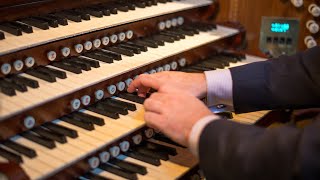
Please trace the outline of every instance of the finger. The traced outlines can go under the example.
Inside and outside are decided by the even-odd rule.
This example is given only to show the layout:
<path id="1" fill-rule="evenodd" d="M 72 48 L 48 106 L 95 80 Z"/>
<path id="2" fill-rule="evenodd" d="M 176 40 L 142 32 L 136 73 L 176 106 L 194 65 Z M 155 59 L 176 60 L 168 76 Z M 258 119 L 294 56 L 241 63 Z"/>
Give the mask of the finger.
<path id="1" fill-rule="evenodd" d="M 153 112 L 146 112 L 144 116 L 147 126 L 151 127 L 152 128 L 162 131 L 163 131 L 163 124 L 165 120 L 164 116 L 161 115 Z"/>
<path id="2" fill-rule="evenodd" d="M 156 113 L 161 114 L 163 113 L 163 109 L 164 107 L 162 102 L 155 99 L 147 98 L 149 99 L 146 99 L 144 103 L 144 107 L 146 112 L 152 112 Z"/>
<path id="3" fill-rule="evenodd" d="M 155 78 L 151 75 L 142 74 L 135 80 L 130 84 L 127 90 L 127 91 L 131 93 L 138 89 L 138 94 L 140 91 L 140 94 L 148 92 L 149 89 L 152 88 L 158 90 L 160 86 L 160 82 Z"/>

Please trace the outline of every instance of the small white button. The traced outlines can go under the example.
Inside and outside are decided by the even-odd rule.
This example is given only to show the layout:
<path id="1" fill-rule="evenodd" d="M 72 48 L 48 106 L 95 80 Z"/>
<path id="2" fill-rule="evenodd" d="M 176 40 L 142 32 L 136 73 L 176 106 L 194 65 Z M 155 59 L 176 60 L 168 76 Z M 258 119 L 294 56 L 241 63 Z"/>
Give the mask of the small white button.
<path id="1" fill-rule="evenodd" d="M 107 90 L 110 95 L 116 94 L 115 93 L 117 89 L 118 88 L 114 85 L 109 85 L 111 86 L 108 86 Z"/>
<path id="2" fill-rule="evenodd" d="M 83 50 L 83 45 L 81 44 L 76 44 L 74 47 L 76 52 L 79 53 L 81 53 Z"/>
<path id="3" fill-rule="evenodd" d="M 170 65 L 168 64 L 167 64 L 163 66 L 165 72 L 166 71 L 170 71 L 171 69 Z"/>
<path id="4" fill-rule="evenodd" d="M 91 98 L 89 95 L 84 95 L 86 96 L 81 97 L 81 100 L 82 104 L 86 106 L 90 104 Z"/>
<path id="5" fill-rule="evenodd" d="M 149 127 L 146 131 L 145 129 L 145 136 L 148 138 L 152 138 L 154 134 L 154 130 L 150 128 Z"/>
<path id="6" fill-rule="evenodd" d="M 126 34 L 122 32 L 118 34 L 118 37 L 119 41 L 124 41 L 126 37 Z"/>
<path id="7" fill-rule="evenodd" d="M 164 71 L 164 68 L 163 67 L 159 67 L 155 70 L 158 72 L 160 72 Z"/>
<path id="8" fill-rule="evenodd" d="M 109 161 L 110 159 L 110 153 L 106 151 L 102 152 L 99 154 L 100 161 L 103 163 L 105 163 Z"/>
<path id="9" fill-rule="evenodd" d="M 178 20 L 175 18 L 174 17 L 171 21 L 171 25 L 174 27 L 176 27 L 178 24 Z"/>
<path id="10" fill-rule="evenodd" d="M 111 156 L 113 157 L 117 157 L 118 156 L 120 152 L 120 148 L 118 146 L 114 146 L 110 148 L 109 151 Z"/>
<path id="11" fill-rule="evenodd" d="M 6 63 L 4 63 L 3 65 L 2 63 L 1 70 L 2 74 L 6 75 L 10 73 L 12 68 L 10 64 Z"/>
<path id="12" fill-rule="evenodd" d="M 180 66 L 182 67 L 186 66 L 186 59 L 184 58 L 182 58 L 178 61 Z"/>
<path id="13" fill-rule="evenodd" d="M 34 66 L 35 62 L 35 59 L 32 57 L 27 57 L 25 60 L 25 65 L 29 68 L 33 66 Z"/>
<path id="14" fill-rule="evenodd" d="M 166 23 L 164 22 L 159 22 L 158 25 L 159 30 L 164 30 L 166 27 Z"/>
<path id="15" fill-rule="evenodd" d="M 101 39 L 103 45 L 105 45 L 105 46 L 109 44 L 110 40 L 109 37 L 106 36 Z"/>
<path id="16" fill-rule="evenodd" d="M 132 30 L 128 30 L 126 33 L 126 38 L 128 39 L 132 39 L 133 37 L 133 31 Z"/>
<path id="17" fill-rule="evenodd" d="M 171 26 L 171 20 L 167 20 L 165 23 L 166 28 L 170 28 Z"/>
<path id="18" fill-rule="evenodd" d="M 56 59 L 57 55 L 55 51 L 49 51 L 47 54 L 47 56 L 48 60 L 53 61 Z"/>
<path id="19" fill-rule="evenodd" d="M 13 64 L 14 67 L 16 71 L 19 71 L 23 69 L 24 64 L 22 60 L 16 60 Z"/>
<path id="20" fill-rule="evenodd" d="M 93 44 L 95 48 L 99 48 L 101 45 L 101 40 L 99 39 L 95 39 L 93 42 Z"/>
<path id="21" fill-rule="evenodd" d="M 184 18 L 182 17 L 178 17 L 177 21 L 178 25 L 183 25 L 184 23 Z"/>
<path id="22" fill-rule="evenodd" d="M 119 82 L 116 84 L 118 91 L 123 91 L 124 90 L 126 86 L 124 82 L 120 81 L 122 82 Z"/>
<path id="23" fill-rule="evenodd" d="M 66 57 L 70 55 L 70 49 L 71 48 L 65 47 L 61 49 L 61 52 L 64 57 Z"/>
<path id="24" fill-rule="evenodd" d="M 137 145 L 141 143 L 142 141 L 142 135 L 138 134 L 139 135 L 136 135 L 132 137 L 133 143 Z"/>
<path id="25" fill-rule="evenodd" d="M 79 99 L 75 99 L 71 101 L 71 107 L 74 109 L 72 110 L 76 110 L 80 108 L 81 102 Z"/>
<path id="26" fill-rule="evenodd" d="M 134 81 L 130 78 L 129 77 L 126 81 L 125 79 L 125 83 L 127 87 Z"/>
<path id="27" fill-rule="evenodd" d="M 115 35 L 111 35 L 110 39 L 111 43 L 116 43 L 118 40 L 118 36 L 114 34 Z"/>
<path id="28" fill-rule="evenodd" d="M 154 69 L 153 69 L 149 71 L 149 74 L 155 74 L 157 71 Z"/>
<path id="29" fill-rule="evenodd" d="M 30 129 L 34 127 L 35 125 L 35 121 L 34 117 L 30 116 L 27 116 L 24 120 L 24 126 L 28 129 Z"/>
<path id="30" fill-rule="evenodd" d="M 85 51 L 86 50 L 91 50 L 93 46 L 92 42 L 90 41 L 86 41 L 84 44 Z"/>
<path id="31" fill-rule="evenodd" d="M 119 144 L 119 145 L 122 152 L 127 152 L 128 151 L 130 147 L 130 143 L 128 141 L 124 141 Z"/>
<path id="32" fill-rule="evenodd" d="M 320 7 L 319 6 L 315 4 L 311 4 L 310 6 L 309 4 L 308 11 L 315 17 L 319 17 L 320 15 Z"/>
<path id="33" fill-rule="evenodd" d="M 98 167 L 100 163 L 99 158 L 96 157 L 92 157 L 88 159 L 88 163 L 91 169 L 97 168 Z"/>
<path id="34" fill-rule="evenodd" d="M 307 47 L 307 48 L 311 48 L 317 46 L 317 42 L 315 40 L 312 36 L 309 36 L 305 37 L 304 41 Z"/>
<path id="35" fill-rule="evenodd" d="M 178 63 L 174 61 L 175 62 L 171 62 L 170 65 L 172 70 L 177 70 L 178 66 Z"/>
<path id="36" fill-rule="evenodd" d="M 95 97 L 97 100 L 101 100 L 104 96 L 104 91 L 102 90 L 97 90 L 95 93 Z"/>
<path id="37" fill-rule="evenodd" d="M 302 6 L 303 4 L 303 0 L 291 0 L 291 2 L 294 6 L 298 8 Z"/>
<path id="38" fill-rule="evenodd" d="M 314 20 L 311 20 L 307 21 L 306 25 L 310 32 L 310 33 L 315 34 L 318 32 L 319 32 L 319 26 Z"/>

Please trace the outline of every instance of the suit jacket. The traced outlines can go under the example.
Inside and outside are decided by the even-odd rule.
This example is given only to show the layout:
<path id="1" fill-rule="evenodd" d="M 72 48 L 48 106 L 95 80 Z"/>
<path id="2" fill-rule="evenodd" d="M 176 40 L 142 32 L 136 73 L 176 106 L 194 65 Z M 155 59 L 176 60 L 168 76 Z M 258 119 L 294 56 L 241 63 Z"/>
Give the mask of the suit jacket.
<path id="1" fill-rule="evenodd" d="M 291 126 L 283 126 L 278 128 L 266 129 L 254 126 L 244 125 L 229 121 L 223 120 L 217 120 L 206 126 L 201 135 L 199 149 L 200 165 L 207 179 L 219 180 L 224 179 L 232 180 L 237 179 L 260 179 L 272 180 L 279 179 L 320 179 L 320 120 L 314 122 L 303 129 L 298 129 Z M 233 93 L 234 107 L 236 112 L 246 112 L 267 109 L 278 109 L 320 107 L 320 47 L 316 47 L 294 56 L 284 56 L 264 62 L 255 63 L 230 69 L 233 81 Z"/>

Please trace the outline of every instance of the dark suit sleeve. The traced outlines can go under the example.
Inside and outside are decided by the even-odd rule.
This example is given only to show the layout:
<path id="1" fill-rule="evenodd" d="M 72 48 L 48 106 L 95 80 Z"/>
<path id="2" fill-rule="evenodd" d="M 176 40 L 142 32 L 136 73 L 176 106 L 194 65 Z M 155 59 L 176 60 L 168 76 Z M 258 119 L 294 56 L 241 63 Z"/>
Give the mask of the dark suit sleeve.
<path id="1" fill-rule="evenodd" d="M 315 107 L 320 107 L 320 47 L 316 47 L 293 56 L 282 56 L 278 58 L 263 62 L 253 63 L 248 65 L 232 68 L 230 69 L 233 81 L 233 95 L 234 109 L 238 113 L 270 109 L 293 109 Z"/>
<path id="2" fill-rule="evenodd" d="M 307 179 L 320 179 L 320 121 L 316 121 L 312 124 L 304 128 L 303 130 L 288 126 L 278 128 L 266 129 L 253 126 L 243 125 L 224 120 L 217 120 L 206 126 L 200 138 L 199 154 L 200 158 L 200 166 L 208 180 L 232 180 L 236 179 L 255 180 L 268 180 Z"/>

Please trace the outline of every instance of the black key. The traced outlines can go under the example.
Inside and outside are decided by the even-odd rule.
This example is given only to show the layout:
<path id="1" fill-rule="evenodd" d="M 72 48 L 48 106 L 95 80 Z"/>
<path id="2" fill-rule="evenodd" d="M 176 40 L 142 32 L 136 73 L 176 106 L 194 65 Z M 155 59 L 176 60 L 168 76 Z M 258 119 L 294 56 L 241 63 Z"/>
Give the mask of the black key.
<path id="1" fill-rule="evenodd" d="M 100 7 L 95 6 L 92 6 L 85 8 L 92 11 L 95 11 L 95 13 L 100 13 L 101 11 L 102 15 L 106 16 L 110 16 L 111 15 L 111 11 L 108 9 L 104 9 Z"/>
<path id="2" fill-rule="evenodd" d="M 15 96 L 16 94 L 15 90 L 14 89 L 10 87 L 6 87 L 0 86 L 0 91 L 4 94 L 10 96 Z"/>
<path id="3" fill-rule="evenodd" d="M 146 41 L 140 40 L 138 40 L 134 42 L 136 44 L 142 46 L 147 46 L 153 48 L 158 48 L 158 44 L 153 42 Z"/>
<path id="4" fill-rule="evenodd" d="M 42 137 L 37 135 L 30 132 L 25 132 L 20 135 L 24 137 L 24 138 L 29 139 L 29 140 L 34 142 L 38 144 L 48 148 L 51 149 L 55 148 L 56 146 L 54 141 L 45 137 Z"/>
<path id="5" fill-rule="evenodd" d="M 21 19 L 20 21 L 22 22 L 41 29 L 43 30 L 45 30 L 49 29 L 49 25 L 48 22 L 41 20 L 33 18 L 27 18 L 25 19 Z"/>
<path id="6" fill-rule="evenodd" d="M 201 71 L 196 70 L 187 68 L 183 68 L 179 70 L 182 72 L 193 73 L 200 73 Z"/>
<path id="7" fill-rule="evenodd" d="M 66 79 L 67 77 L 66 73 L 62 71 L 55 69 L 43 66 L 39 66 L 38 68 L 37 66 L 37 70 L 39 70 L 39 71 L 47 73 L 53 76 L 57 77 L 61 79 Z"/>
<path id="8" fill-rule="evenodd" d="M 142 1 L 138 2 L 140 1 L 136 2 L 135 1 L 135 5 L 140 8 L 145 8 L 146 7 L 146 3 Z"/>
<path id="9" fill-rule="evenodd" d="M 84 56 L 94 59 L 107 63 L 113 63 L 113 58 L 104 56 L 100 54 L 96 54 L 96 53 L 91 52 L 89 53 L 85 53 Z"/>
<path id="10" fill-rule="evenodd" d="M 173 156 L 176 156 L 177 155 L 177 151 L 176 148 L 171 147 L 160 144 L 154 142 L 148 141 L 146 141 L 143 145 L 149 149 L 156 151 L 164 151 Z"/>
<path id="11" fill-rule="evenodd" d="M 0 24 L 0 30 L 2 30 L 8 33 L 12 34 L 16 36 L 21 36 L 22 34 L 22 30 L 21 28 L 17 28 L 17 27 L 6 24 L 4 25 L 5 24 Z"/>
<path id="12" fill-rule="evenodd" d="M 65 26 L 69 24 L 68 23 L 67 18 L 66 18 L 52 14 L 49 14 L 45 16 L 45 17 L 53 19 L 58 21 L 59 25 Z"/>
<path id="13" fill-rule="evenodd" d="M 94 131 L 94 127 L 93 123 L 87 122 L 82 121 L 71 118 L 64 116 L 66 117 L 62 117 L 61 120 L 62 120 L 73 125 L 77 126 L 86 130 L 92 131 L 93 129 Z"/>
<path id="14" fill-rule="evenodd" d="M 183 33 L 172 31 L 163 31 L 165 32 L 161 32 L 161 33 L 169 35 L 177 36 L 181 39 L 185 39 L 185 35 Z"/>
<path id="15" fill-rule="evenodd" d="M 222 64 L 217 62 L 209 61 L 204 61 L 200 63 L 202 65 L 208 68 L 218 68 L 223 69 L 225 66 Z"/>
<path id="16" fill-rule="evenodd" d="M 163 142 L 177 146 L 183 148 L 187 148 L 173 141 L 164 135 L 159 133 L 157 133 L 153 138 L 153 139 Z"/>
<path id="17" fill-rule="evenodd" d="M 190 69 L 197 70 L 202 72 L 206 71 L 210 71 L 212 69 L 204 67 L 193 66 L 189 66 L 188 69 Z"/>
<path id="18" fill-rule="evenodd" d="M 56 13 L 53 15 L 57 16 L 61 18 L 65 18 L 75 22 L 79 22 L 83 21 L 81 19 L 81 15 L 77 15 L 71 14 L 67 12 L 60 12 Z"/>
<path id="19" fill-rule="evenodd" d="M 87 21 L 90 20 L 90 15 L 87 13 L 77 9 L 73 10 L 68 10 L 64 11 L 67 12 L 71 14 L 78 15 L 80 15 L 82 19 Z"/>
<path id="20" fill-rule="evenodd" d="M 84 58 L 80 56 L 80 57 L 70 59 L 72 60 L 80 63 L 82 62 L 87 64 L 91 66 L 91 67 L 98 68 L 100 67 L 99 61 L 89 59 L 85 58 Z"/>
<path id="21" fill-rule="evenodd" d="M 106 111 L 102 109 L 97 108 L 97 107 L 96 107 L 91 106 L 87 107 L 87 109 L 96 113 L 99 114 L 109 117 L 113 119 L 119 119 L 119 114 L 117 113 Z"/>
<path id="22" fill-rule="evenodd" d="M 137 179 L 137 175 L 136 174 L 126 170 L 114 167 L 108 164 L 104 163 L 105 164 L 101 164 L 98 168 L 99 168 L 105 171 L 115 174 L 124 178 L 132 180 L 136 180 Z"/>
<path id="23" fill-rule="evenodd" d="M 136 6 L 136 5 L 132 3 L 128 3 L 118 2 L 117 1 L 115 2 L 117 6 L 122 7 L 128 7 L 128 10 L 135 10 Z"/>
<path id="24" fill-rule="evenodd" d="M 0 31 L 0 40 L 5 39 L 5 37 L 4 33 Z"/>
<path id="25" fill-rule="evenodd" d="M 134 52 L 131 50 L 126 49 L 117 47 L 106 47 L 105 49 L 116 53 L 121 54 L 128 56 L 134 56 Z"/>
<path id="26" fill-rule="evenodd" d="M 95 10 L 90 8 L 87 8 L 83 9 L 79 9 L 79 11 L 81 11 L 90 15 L 96 17 L 100 18 L 103 17 L 103 12 L 99 10 Z"/>
<path id="27" fill-rule="evenodd" d="M 189 36 L 194 36 L 195 33 L 194 32 L 181 29 L 178 28 L 171 31 L 175 31 Z"/>
<path id="28" fill-rule="evenodd" d="M 119 97 L 127 100 L 135 102 L 141 104 L 143 104 L 145 100 L 145 98 L 137 96 L 133 94 L 125 93 L 122 93 L 118 94 Z"/>
<path id="29" fill-rule="evenodd" d="M 0 148 L 0 156 L 1 156 L 10 161 L 17 163 L 23 163 L 23 160 L 21 156 L 7 150 L 1 147 Z"/>
<path id="30" fill-rule="evenodd" d="M 149 148 L 138 146 L 140 147 L 134 147 L 132 150 L 145 155 L 148 156 L 159 159 L 165 160 L 165 161 L 169 160 L 169 154 L 167 152 L 161 151 L 155 151 L 148 149 Z"/>
<path id="31" fill-rule="evenodd" d="M 204 68 L 202 69 L 205 71 L 215 70 L 216 68 L 215 67 L 211 68 L 205 66 L 201 64 L 195 64 L 197 65 L 193 65 L 192 67 L 200 68 Z"/>
<path id="32" fill-rule="evenodd" d="M 105 4 L 99 4 L 91 7 L 99 9 L 103 11 L 105 16 L 109 16 L 111 14 L 118 14 L 118 10 L 117 7 L 111 7 Z"/>
<path id="33" fill-rule="evenodd" d="M 163 32 L 163 31 L 159 33 L 161 35 L 171 37 L 176 41 L 180 40 L 180 38 L 181 40 L 180 35 L 173 34 L 168 32 Z"/>
<path id="34" fill-rule="evenodd" d="M 16 83 L 12 80 L 7 78 L 3 79 L 1 79 L 0 82 L 0 86 L 6 87 L 10 87 L 21 92 L 25 92 L 27 91 L 27 87 L 25 85 Z"/>
<path id="35" fill-rule="evenodd" d="M 75 61 L 63 60 L 65 61 L 61 61 L 65 64 L 67 64 L 81 69 L 86 71 L 90 71 L 91 70 L 91 66 L 87 64 L 81 63 L 79 63 Z"/>
<path id="36" fill-rule="evenodd" d="M 32 18 L 47 22 L 51 28 L 52 27 L 55 28 L 59 26 L 58 20 L 50 18 L 43 16 L 45 17 L 34 17 Z"/>
<path id="37" fill-rule="evenodd" d="M 139 48 L 124 44 L 119 44 L 118 47 L 126 49 L 131 50 L 136 54 L 141 54 L 141 50 Z"/>
<path id="38" fill-rule="evenodd" d="M 89 68 L 87 69 L 91 70 L 91 66 L 92 67 L 90 63 L 90 62 L 80 60 L 82 59 L 76 58 L 71 58 L 66 60 L 68 61 L 66 62 L 72 62 L 77 63 L 80 68 L 80 66 L 82 67 Z M 99 66 L 99 63 L 98 64 Z"/>
<path id="39" fill-rule="evenodd" d="M 179 27 L 179 29 L 181 29 L 185 31 L 189 31 L 193 33 L 194 34 L 199 34 L 200 33 L 199 30 L 195 29 L 196 28 L 184 27 Z"/>
<path id="40" fill-rule="evenodd" d="M 116 8 L 120 11 L 124 12 L 128 12 L 129 11 L 129 7 L 124 5 L 114 4 L 110 4 L 110 6 L 108 2 L 108 6 L 112 8 Z"/>
<path id="41" fill-rule="evenodd" d="M 120 105 L 121 106 L 127 107 L 129 109 L 127 110 L 134 111 L 136 110 L 136 105 L 132 103 L 127 102 L 118 100 L 113 98 L 107 98 L 109 99 L 105 99 L 104 101 Z"/>
<path id="42" fill-rule="evenodd" d="M 124 169 L 131 172 L 136 173 L 143 175 L 147 174 L 147 171 L 146 167 L 136 164 L 129 162 L 127 162 L 123 160 L 117 159 L 116 158 L 111 160 L 110 159 L 109 163 L 119 167 L 119 168 Z"/>
<path id="43" fill-rule="evenodd" d="M 156 158 L 153 158 L 149 156 L 147 156 L 143 154 L 129 150 L 129 151 L 124 153 L 126 156 L 139 160 L 152 165 L 156 166 L 160 166 L 161 164 L 160 160 Z"/>
<path id="44" fill-rule="evenodd" d="M 172 43 L 176 40 L 172 37 L 171 37 L 163 35 L 154 35 L 156 36 L 152 36 L 152 39 L 160 41 L 164 41 L 170 43 Z"/>
<path id="45" fill-rule="evenodd" d="M 222 60 L 221 60 L 217 58 L 210 58 L 206 60 L 206 62 L 215 63 L 219 63 L 223 65 L 224 66 L 229 66 L 229 62 Z"/>
<path id="46" fill-rule="evenodd" d="M 20 76 L 16 75 L 18 76 L 13 76 L 11 77 L 13 80 L 14 81 L 17 83 L 21 83 L 26 85 L 27 86 L 31 87 L 32 88 L 38 88 L 39 86 L 39 85 L 38 81 L 24 77 Z"/>
<path id="47" fill-rule="evenodd" d="M 54 132 L 52 132 L 42 127 L 38 127 L 40 128 L 35 128 L 31 130 L 33 132 L 39 135 L 40 136 L 45 137 L 52 140 L 56 141 L 63 144 L 67 142 L 67 140 L 65 136 L 60 134 L 58 134 Z"/>
<path id="48" fill-rule="evenodd" d="M 62 134 L 71 138 L 77 138 L 78 136 L 78 135 L 77 131 L 74 130 L 67 127 L 62 126 L 58 124 L 55 124 L 50 122 L 48 123 L 43 124 L 43 126 L 49 129 L 54 132 L 61 134 Z"/>
<path id="49" fill-rule="evenodd" d="M 9 22 L 9 24 L 10 24 L 17 27 L 18 28 L 22 29 L 23 32 L 28 33 L 33 33 L 33 29 L 32 26 L 30 26 L 26 24 L 18 22 Z"/>
<path id="50" fill-rule="evenodd" d="M 139 48 L 141 51 L 146 52 L 147 52 L 148 48 L 147 50 L 147 46 L 135 44 L 131 42 L 129 42 L 125 43 L 125 44 L 130 46 Z"/>
<path id="51" fill-rule="evenodd" d="M 2 144 L 7 147 L 12 149 L 19 153 L 24 155 L 30 158 L 33 158 L 37 156 L 36 151 L 30 148 L 26 147 L 26 146 L 15 142 L 11 140 L 7 140 L 2 143 Z"/>
<path id="52" fill-rule="evenodd" d="M 75 67 L 69 64 L 61 62 L 53 62 L 51 65 L 65 70 L 68 71 L 72 72 L 76 74 L 81 74 L 82 72 L 81 68 Z"/>
<path id="53" fill-rule="evenodd" d="M 111 101 L 103 101 L 105 100 L 101 101 L 97 104 L 102 104 L 107 106 L 111 106 L 111 108 L 113 107 L 120 110 L 119 111 L 119 112 L 117 113 L 125 115 L 128 114 L 128 108 L 125 106 L 115 103 Z M 123 113 L 119 113 L 122 111 L 123 111 Z M 122 114 L 125 113 L 127 114 Z"/>
<path id="54" fill-rule="evenodd" d="M 97 103 L 96 107 L 102 109 L 106 111 L 112 112 L 124 115 L 127 115 L 128 113 L 127 109 L 126 108 L 122 108 L 114 106 L 109 105 L 107 102 L 103 103 L 104 102 L 100 102 L 98 103 Z"/>
<path id="55" fill-rule="evenodd" d="M 164 46 L 165 45 L 165 41 L 161 40 L 152 39 L 148 38 L 150 39 L 144 39 L 144 41 L 156 43 L 158 46 Z"/>
<path id="56" fill-rule="evenodd" d="M 91 172 L 88 172 L 85 174 L 81 176 L 87 179 L 94 180 L 109 180 L 109 178 L 106 178 L 102 176 L 95 174 Z"/>
<path id="57" fill-rule="evenodd" d="M 159 3 L 167 3 L 167 0 L 158 0 Z"/>
<path id="58" fill-rule="evenodd" d="M 50 74 L 39 71 L 37 71 L 33 69 L 30 69 L 25 72 L 25 73 L 38 78 L 44 80 L 48 82 L 56 82 L 56 80 L 55 76 L 50 75 Z"/>
<path id="59" fill-rule="evenodd" d="M 102 118 L 101 118 L 91 115 L 81 112 L 75 112 L 70 115 L 70 116 L 74 118 L 77 118 L 84 121 L 90 122 L 97 125 L 101 126 L 105 125 L 104 119 Z"/>
<path id="60" fill-rule="evenodd" d="M 107 56 L 111 57 L 115 60 L 122 60 L 122 58 L 121 54 L 114 52 L 102 49 L 98 49 L 98 50 L 93 52 L 96 54 L 98 54 Z"/>

